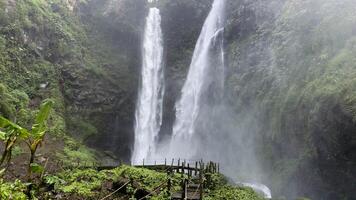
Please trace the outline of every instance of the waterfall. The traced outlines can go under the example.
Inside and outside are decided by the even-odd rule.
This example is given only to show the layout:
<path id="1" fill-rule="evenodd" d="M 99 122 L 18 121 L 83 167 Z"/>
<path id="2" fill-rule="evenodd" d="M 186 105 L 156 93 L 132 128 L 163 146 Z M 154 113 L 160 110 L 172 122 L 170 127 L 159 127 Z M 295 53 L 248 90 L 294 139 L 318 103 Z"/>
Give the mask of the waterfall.
<path id="1" fill-rule="evenodd" d="M 224 21 L 224 14 L 225 0 L 215 0 L 212 6 L 212 8 L 204 24 L 195 48 L 192 60 L 187 78 L 181 92 L 181 98 L 176 104 L 176 120 L 173 129 L 173 133 L 169 149 L 170 149 L 170 157 L 178 157 L 188 158 L 192 157 L 197 146 L 197 142 L 193 137 L 196 131 L 196 125 L 202 104 L 203 97 L 206 99 L 211 98 L 208 91 L 211 90 L 212 84 L 215 91 L 223 88 L 224 78 L 224 60 L 223 41 Z"/>
<path id="2" fill-rule="evenodd" d="M 163 52 L 161 22 L 160 10 L 156 8 L 150 8 L 149 13 L 146 19 L 146 25 L 144 34 L 143 49 L 142 56 L 143 54 L 143 62 L 141 76 L 141 80 L 135 116 L 135 135 L 134 150 L 132 160 L 134 164 L 150 157 L 155 153 L 157 136 L 158 136 L 162 121 L 162 110 L 164 87 L 163 60 Z"/>

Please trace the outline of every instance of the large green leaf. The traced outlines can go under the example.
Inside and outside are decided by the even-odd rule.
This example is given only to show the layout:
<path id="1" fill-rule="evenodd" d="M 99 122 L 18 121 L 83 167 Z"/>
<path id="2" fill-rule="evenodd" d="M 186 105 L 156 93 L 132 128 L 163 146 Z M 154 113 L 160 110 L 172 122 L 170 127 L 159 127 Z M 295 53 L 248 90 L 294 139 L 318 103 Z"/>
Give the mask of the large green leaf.
<path id="1" fill-rule="evenodd" d="M 47 100 L 41 105 L 40 110 L 36 118 L 36 119 L 35 123 L 39 124 L 44 123 L 47 119 L 53 106 L 54 102 L 51 100 Z"/>
<path id="2" fill-rule="evenodd" d="M 6 138 L 6 133 L 1 131 L 0 132 L 0 140 L 5 140 Z"/>
<path id="3" fill-rule="evenodd" d="M 48 118 L 52 107 L 54 103 L 52 100 L 46 100 L 41 106 L 39 113 L 38 113 L 34 124 L 32 127 L 32 133 L 35 138 L 38 138 L 43 137 L 44 133 L 45 135 L 46 126 L 46 122 Z"/>
<path id="4" fill-rule="evenodd" d="M 0 128 L 5 128 L 9 130 L 13 130 L 15 134 L 17 134 L 22 138 L 26 138 L 30 135 L 29 134 L 28 130 L 27 130 L 5 118 L 1 116 L 0 117 Z M 0 133 L 1 135 L 3 134 L 1 133 Z M 6 132 L 5 135 L 6 137 Z"/>

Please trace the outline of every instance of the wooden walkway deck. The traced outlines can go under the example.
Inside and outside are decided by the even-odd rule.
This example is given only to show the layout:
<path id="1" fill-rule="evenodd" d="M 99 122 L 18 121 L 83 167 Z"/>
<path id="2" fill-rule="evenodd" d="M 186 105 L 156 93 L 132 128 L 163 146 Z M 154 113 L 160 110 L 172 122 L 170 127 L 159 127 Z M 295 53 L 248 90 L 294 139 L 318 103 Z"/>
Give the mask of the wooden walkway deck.
<path id="1" fill-rule="evenodd" d="M 173 191 L 171 178 L 168 179 L 167 183 L 162 183 L 159 189 L 167 188 L 167 190 L 171 196 L 173 200 L 202 200 L 204 192 L 204 186 L 209 183 L 210 179 L 206 176 L 207 174 L 218 173 L 220 172 L 220 167 L 218 163 L 212 162 L 204 163 L 202 160 L 198 161 L 188 161 L 179 159 L 177 160 L 172 159 L 169 165 L 166 159 L 160 162 L 154 161 L 149 165 L 147 161 L 143 160 L 142 164 L 134 165 L 134 167 L 148 169 L 167 173 L 168 177 L 172 177 L 173 174 L 182 174 L 181 191 Z M 94 164 L 91 166 L 86 165 L 84 166 L 79 166 L 79 162 L 77 168 L 94 168 L 100 171 L 103 170 L 109 170 L 114 169 L 120 166 L 95 166 Z M 140 199 L 146 199 L 150 196 L 147 196 Z M 151 194 L 157 193 L 154 190 Z"/>
<path id="2" fill-rule="evenodd" d="M 171 194 L 172 200 L 202 200 L 203 198 L 204 189 L 205 181 L 210 181 L 205 176 L 205 174 L 210 173 L 219 173 L 220 167 L 218 163 L 210 162 L 209 161 L 206 165 L 202 160 L 198 161 L 193 161 L 187 162 L 183 160 L 178 159 L 176 163 L 173 158 L 170 164 L 167 164 L 167 160 L 164 161 L 164 164 L 157 164 L 156 160 L 153 164 L 149 165 L 145 164 L 145 160 L 143 160 L 142 165 L 135 165 L 135 167 L 139 167 L 153 170 L 162 171 L 166 171 L 170 175 L 174 173 L 177 173 L 188 176 L 188 178 L 184 178 L 181 184 L 181 191 L 177 191 Z M 168 180 L 167 187 L 168 191 L 171 191 L 171 184 Z"/>

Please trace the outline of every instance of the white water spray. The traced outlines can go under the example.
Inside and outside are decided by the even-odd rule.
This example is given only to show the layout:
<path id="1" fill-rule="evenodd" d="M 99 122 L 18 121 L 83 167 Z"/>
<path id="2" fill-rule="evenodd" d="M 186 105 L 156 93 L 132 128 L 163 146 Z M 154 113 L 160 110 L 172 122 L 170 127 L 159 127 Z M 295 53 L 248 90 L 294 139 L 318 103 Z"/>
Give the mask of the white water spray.
<path id="1" fill-rule="evenodd" d="M 132 159 L 133 164 L 141 163 L 143 159 L 149 159 L 155 152 L 157 139 L 162 122 L 162 111 L 163 101 L 164 85 L 163 60 L 163 45 L 161 25 L 161 18 L 159 9 L 155 8 L 150 8 L 146 23 L 143 45 L 143 63 L 141 75 L 142 77 L 135 116 L 136 121 L 135 128 L 135 136 L 134 151 Z"/>
<path id="2" fill-rule="evenodd" d="M 215 0 L 212 6 L 212 8 L 205 22 L 195 48 L 193 57 L 187 79 L 183 87 L 180 100 L 176 104 L 176 121 L 173 128 L 172 140 L 171 140 L 169 157 L 176 157 L 191 158 L 195 153 L 197 146 L 197 142 L 193 138 L 195 131 L 197 118 L 200 113 L 202 95 L 206 93 L 211 81 L 211 73 L 219 72 L 223 74 L 224 72 L 224 64 L 222 42 L 222 36 L 220 41 L 219 39 L 224 29 L 224 14 L 225 0 Z M 221 50 L 220 54 L 216 54 L 213 50 L 214 47 L 218 47 L 221 46 Z M 212 65 L 211 59 L 220 57 L 219 62 Z M 223 76 L 215 75 L 223 83 Z"/>
<path id="3" fill-rule="evenodd" d="M 256 183 L 241 183 L 243 186 L 252 188 L 254 191 L 262 195 L 263 195 L 264 198 L 268 199 L 272 199 L 272 197 L 271 190 L 266 186 L 262 184 Z"/>

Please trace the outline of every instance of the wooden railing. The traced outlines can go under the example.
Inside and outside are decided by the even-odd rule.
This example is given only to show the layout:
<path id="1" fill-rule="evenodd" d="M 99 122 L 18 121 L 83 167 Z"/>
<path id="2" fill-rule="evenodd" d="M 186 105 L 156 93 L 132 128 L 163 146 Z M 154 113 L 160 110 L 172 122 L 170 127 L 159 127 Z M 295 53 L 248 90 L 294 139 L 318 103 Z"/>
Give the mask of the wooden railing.
<path id="1" fill-rule="evenodd" d="M 183 179 L 181 185 L 183 191 L 172 194 L 170 193 L 171 189 L 171 178 L 168 179 L 167 184 L 167 189 L 172 197 L 172 199 L 183 199 L 198 200 L 202 200 L 203 196 L 204 189 L 204 185 L 209 184 L 210 179 L 205 177 L 206 175 L 216 173 L 220 173 L 220 167 L 218 163 L 212 162 L 204 163 L 202 160 L 198 161 L 189 161 L 178 159 L 176 160 L 172 159 L 169 163 L 166 159 L 162 162 L 155 161 L 147 162 L 147 160 L 143 160 L 141 165 L 135 165 L 135 167 L 143 168 L 160 171 L 164 171 L 168 173 L 168 177 L 172 177 L 172 174 L 177 173 L 182 174 Z M 183 175 L 187 175 L 187 178 L 183 176 Z"/>
<path id="2" fill-rule="evenodd" d="M 209 185 L 210 178 L 210 174 L 220 173 L 220 167 L 219 163 L 211 162 L 204 163 L 203 160 L 195 161 L 191 160 L 177 159 L 173 159 L 169 161 L 166 159 L 160 161 L 154 160 L 155 161 L 143 160 L 142 164 L 132 165 L 135 167 L 148 169 L 167 173 L 168 178 L 167 182 L 160 184 L 160 189 L 167 188 L 167 190 L 172 199 L 193 200 L 202 200 L 204 191 L 204 186 Z M 78 161 L 78 164 L 73 166 L 73 168 L 91 168 L 99 170 L 108 170 L 113 169 L 118 167 L 122 164 L 120 163 L 116 166 L 99 166 L 93 163 L 88 165 L 86 162 L 83 166 Z M 172 187 L 172 183 L 173 175 L 178 173 L 182 175 L 182 181 L 181 185 L 182 191 L 173 193 L 171 193 Z M 152 191 L 152 195 L 153 193 L 156 191 Z"/>
<path id="3" fill-rule="evenodd" d="M 150 161 L 144 160 L 143 159 L 142 164 L 137 164 L 133 166 L 137 167 L 141 167 L 154 170 L 164 170 L 171 169 L 173 172 L 186 174 L 189 175 L 197 175 L 203 168 L 204 172 L 211 173 L 219 173 L 220 171 L 220 167 L 219 163 L 212 162 L 204 163 L 203 160 L 195 161 L 190 160 L 186 160 L 176 159 L 178 160 L 173 159 L 168 162 L 166 158 L 164 161 Z"/>

